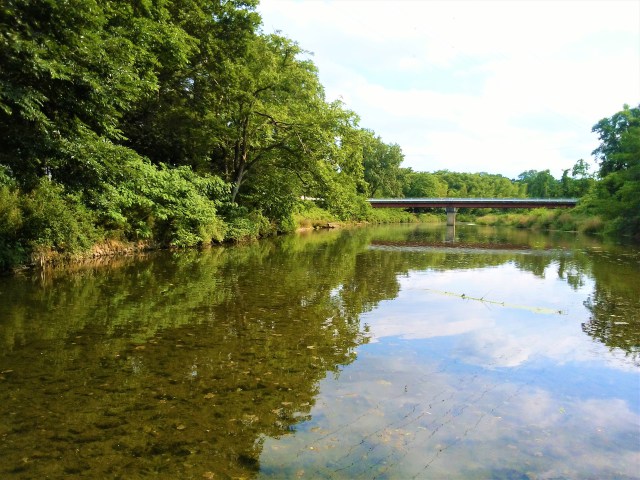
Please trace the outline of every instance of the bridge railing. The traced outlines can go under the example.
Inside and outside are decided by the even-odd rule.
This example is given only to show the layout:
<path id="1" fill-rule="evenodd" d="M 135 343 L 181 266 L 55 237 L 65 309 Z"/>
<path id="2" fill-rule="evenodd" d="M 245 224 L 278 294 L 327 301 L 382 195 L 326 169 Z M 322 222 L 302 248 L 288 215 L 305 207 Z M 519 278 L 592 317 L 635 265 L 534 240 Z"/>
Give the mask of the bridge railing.
<path id="1" fill-rule="evenodd" d="M 385 198 L 383 199 L 368 199 L 369 203 L 375 208 L 445 208 L 449 207 L 460 208 L 538 208 L 542 207 L 551 208 L 568 208 L 577 205 L 578 200 L 574 198 L 465 198 Z"/>

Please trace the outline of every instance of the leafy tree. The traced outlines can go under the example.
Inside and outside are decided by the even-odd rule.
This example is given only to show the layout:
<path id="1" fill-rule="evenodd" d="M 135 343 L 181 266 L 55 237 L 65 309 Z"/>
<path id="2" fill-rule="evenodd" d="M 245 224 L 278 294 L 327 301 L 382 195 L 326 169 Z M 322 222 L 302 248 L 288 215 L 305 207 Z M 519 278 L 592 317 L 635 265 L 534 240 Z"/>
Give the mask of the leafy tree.
<path id="1" fill-rule="evenodd" d="M 589 164 L 580 158 L 572 168 L 564 170 L 560 180 L 561 188 L 561 195 L 565 197 L 574 197 L 579 198 L 588 193 L 595 183 L 595 178 L 589 171 L 590 169 Z M 568 173 L 571 169 L 571 174 Z"/>
<path id="2" fill-rule="evenodd" d="M 92 242 L 113 238 L 182 246 L 222 239 L 226 232 L 238 239 L 243 232 L 287 230 L 301 196 L 315 197 L 331 214 L 341 219 L 365 218 L 367 210 L 366 193 L 397 195 L 402 194 L 402 153 L 398 145 L 387 145 L 372 132 L 359 128 L 358 117 L 339 102 L 327 103 L 313 63 L 297 43 L 281 35 L 261 33 L 256 0 L 64 0 L 5 0 L 0 7 L 0 197 L 5 204 L 0 210 L 1 263 L 4 267 L 40 248 L 69 252 L 88 248 Z M 231 226 L 222 223 L 220 211 Z"/>
<path id="3" fill-rule="evenodd" d="M 225 126 L 229 97 L 229 89 L 233 87 L 233 65 L 245 59 L 249 44 L 255 36 L 260 20 L 258 14 L 254 11 L 257 1 L 253 0 L 212 1 L 208 0 L 174 0 L 164 4 L 164 21 L 171 24 L 175 34 L 155 43 L 154 54 L 158 59 L 157 66 L 158 90 L 137 103 L 124 119 L 123 129 L 127 139 L 127 144 L 156 163 L 164 163 L 172 165 L 188 165 L 199 171 L 212 172 L 211 160 L 220 141 L 220 132 Z"/>
<path id="4" fill-rule="evenodd" d="M 406 169 L 405 178 L 405 182 L 403 186 L 403 193 L 405 197 L 416 198 L 433 198 L 446 197 L 448 188 L 447 184 L 434 174 L 425 172 L 414 172 L 410 169 Z"/>
<path id="5" fill-rule="evenodd" d="M 369 194 L 373 197 L 396 197 L 400 195 L 402 191 L 400 166 L 404 158 L 402 151 L 399 145 L 395 144 L 385 144 L 380 137 L 375 135 L 371 130 L 363 130 L 363 153 L 364 177 L 369 187 Z"/>
<path id="6" fill-rule="evenodd" d="M 603 216 L 611 222 L 609 231 L 640 237 L 640 108 L 631 109 L 625 105 L 622 111 L 618 112 L 611 117 L 600 120 L 594 127 L 594 131 L 598 131 L 601 142 L 600 146 L 593 152 L 600 163 L 600 180 L 585 201 L 584 210 Z"/>
<path id="7" fill-rule="evenodd" d="M 592 128 L 592 132 L 597 133 L 600 144 L 592 153 L 600 163 L 600 176 L 603 178 L 610 173 L 631 168 L 638 162 L 637 151 L 629 137 L 637 137 L 640 129 L 640 106 L 632 108 L 625 104 L 622 110 L 607 118 L 602 119 Z"/>
<path id="8" fill-rule="evenodd" d="M 484 172 L 476 173 L 468 173 L 452 172 L 445 170 L 435 172 L 435 174 L 440 180 L 446 184 L 447 188 L 446 196 L 453 197 L 496 197 L 500 198 L 509 197 L 519 197 L 521 194 L 518 185 L 502 175 L 489 174 Z"/>
<path id="9" fill-rule="evenodd" d="M 356 132 L 357 117 L 338 102 L 326 103 L 315 65 L 310 60 L 298 58 L 306 53 L 294 42 L 279 35 L 268 35 L 254 38 L 249 47 L 247 58 L 235 65 L 230 65 L 234 82 L 228 90 L 227 108 L 224 112 L 217 153 L 214 157 L 214 168 L 233 185 L 230 200 L 255 209 L 263 209 L 272 218 L 282 220 L 292 213 L 294 204 L 303 194 L 326 199 L 325 191 L 333 188 L 335 183 L 351 183 L 350 188 L 355 192 L 362 184 L 362 159 L 357 153 L 359 138 Z"/>
<path id="10" fill-rule="evenodd" d="M 231 201 L 235 201 L 242 186 L 258 165 L 277 158 L 281 154 L 289 157 L 305 149 L 306 145 L 300 135 L 306 126 L 304 122 L 308 107 L 317 106 L 323 102 L 322 89 L 318 81 L 314 65 L 309 61 L 300 61 L 295 57 L 303 52 L 297 44 L 283 37 L 273 35 L 265 37 L 255 37 L 248 47 L 247 57 L 227 66 L 230 72 L 230 82 L 226 90 L 225 109 L 221 111 L 220 131 L 218 135 L 217 153 L 213 159 L 216 168 L 233 186 Z"/>
<path id="11" fill-rule="evenodd" d="M 124 112 L 139 99 L 157 89 L 157 79 L 153 67 L 156 60 L 147 49 L 148 44 L 164 37 L 166 30 L 148 28 L 159 24 L 151 18 L 152 13 L 142 7 L 135 8 L 125 1 L 104 3 L 93 0 L 71 0 L 64 2 L 49 0 L 4 1 L 0 10 L 0 30 L 2 34 L 0 59 L 0 163 L 9 167 L 13 175 L 23 186 L 34 187 L 39 177 L 48 175 L 63 182 L 68 178 L 65 171 L 66 163 L 77 163 L 83 160 L 60 156 L 61 142 L 82 142 L 93 134 L 112 139 L 122 138 L 119 122 Z M 121 21 L 125 10 L 130 22 L 125 26 Z"/>
<path id="12" fill-rule="evenodd" d="M 518 181 L 526 185 L 526 189 L 527 197 L 534 198 L 552 198 L 560 196 L 561 192 L 560 182 L 553 177 L 548 169 L 542 171 L 530 170 L 521 173 L 518 177 Z"/>

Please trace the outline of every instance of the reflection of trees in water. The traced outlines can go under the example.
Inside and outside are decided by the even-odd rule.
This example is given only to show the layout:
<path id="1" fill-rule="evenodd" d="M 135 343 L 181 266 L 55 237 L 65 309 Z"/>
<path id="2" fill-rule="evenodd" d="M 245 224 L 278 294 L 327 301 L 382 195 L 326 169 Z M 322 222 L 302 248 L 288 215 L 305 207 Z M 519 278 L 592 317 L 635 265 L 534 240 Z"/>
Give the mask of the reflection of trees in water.
<path id="1" fill-rule="evenodd" d="M 596 289 L 587 305 L 593 316 L 583 327 L 585 332 L 606 345 L 621 349 L 637 360 L 639 340 L 638 268 L 583 251 L 569 255 L 560 251 L 456 251 L 452 249 L 408 250 L 367 248 L 372 238 L 419 241 L 424 235 L 411 229 L 367 229 L 325 233 L 302 238 L 287 237 L 238 248 L 153 256 L 144 261 L 118 260 L 118 265 L 53 272 L 43 280 L 15 279 L 2 283 L 3 302 L 0 306 L 0 372 L 0 430 L 3 434 L 1 472 L 23 478 L 85 474 L 131 478 L 154 474 L 167 477 L 203 476 L 210 472 L 231 476 L 251 476 L 258 470 L 263 438 L 285 435 L 310 414 L 321 378 L 355 360 L 355 348 L 367 340 L 359 321 L 360 313 L 372 310 L 380 301 L 398 296 L 398 277 L 414 270 L 475 269 L 510 264 L 540 277 L 557 267 L 557 275 L 576 289 L 593 276 Z"/>
<path id="2" fill-rule="evenodd" d="M 478 269 L 511 263 L 519 269 L 542 278 L 552 271 L 575 290 L 584 287 L 589 279 L 593 280 L 594 290 L 585 304 L 593 316 L 582 327 L 586 334 L 611 348 L 620 349 L 638 365 L 640 354 L 640 265 L 637 253 L 612 246 L 603 248 L 597 239 L 575 235 L 538 233 L 513 229 L 474 228 L 463 232 L 458 240 L 463 239 L 465 248 L 427 248 L 433 245 L 442 245 L 445 233 L 443 229 L 425 228 L 421 226 L 410 226 L 403 229 L 380 230 L 374 242 L 389 247 L 384 253 L 392 257 L 399 255 L 403 244 L 410 247 L 403 251 L 405 266 L 400 259 L 396 272 L 403 272 L 410 268 L 446 270 L 457 269 Z M 471 251 L 467 246 L 474 242 L 480 247 L 495 243 L 518 245 L 531 248 L 527 251 L 506 251 L 496 250 L 486 251 L 480 248 Z M 425 246 L 422 250 L 415 248 L 420 245 Z"/>
<path id="3" fill-rule="evenodd" d="M 586 308 L 591 312 L 591 318 L 581 326 L 584 332 L 611 349 L 619 349 L 637 365 L 640 366 L 640 265 L 637 259 L 620 255 L 615 256 L 606 252 L 591 255 L 592 261 L 592 272 L 595 282 L 594 290 L 585 303 Z"/>
<path id="4" fill-rule="evenodd" d="M 0 327 L 1 337 L 7 348 L 0 359 L 4 388 L 0 394 L 3 467 L 0 471 L 25 478 L 87 474 L 95 477 L 160 475 L 166 478 L 201 477 L 209 472 L 243 478 L 258 470 L 263 437 L 285 435 L 309 415 L 320 379 L 355 359 L 355 347 L 365 341 L 358 322 L 360 309 L 398 291 L 367 284 L 366 268 L 356 266 L 362 243 L 348 235 L 335 235 L 324 242 L 284 239 L 233 249 L 155 257 L 108 270 L 90 269 L 73 273 L 60 272 L 41 288 L 29 288 L 29 281 L 21 279 L 3 289 L 13 301 L 3 306 L 4 322 Z M 338 285 L 349 285 L 358 295 L 347 294 L 344 288 L 336 294 Z"/>
<path id="5" fill-rule="evenodd" d="M 631 299 L 623 298 L 617 292 L 597 288 L 584 304 L 590 310 L 591 316 L 588 321 L 582 324 L 582 330 L 594 339 L 602 343 L 611 349 L 618 349 L 624 352 L 636 365 L 640 366 L 640 313 L 637 305 L 638 297 Z"/>

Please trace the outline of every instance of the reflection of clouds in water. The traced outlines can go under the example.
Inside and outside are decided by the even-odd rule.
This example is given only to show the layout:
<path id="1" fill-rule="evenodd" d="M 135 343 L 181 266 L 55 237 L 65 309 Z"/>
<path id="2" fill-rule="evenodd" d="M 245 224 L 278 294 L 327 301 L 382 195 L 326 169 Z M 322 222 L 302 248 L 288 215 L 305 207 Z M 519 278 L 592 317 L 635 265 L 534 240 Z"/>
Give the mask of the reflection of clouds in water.
<path id="1" fill-rule="evenodd" d="M 295 436 L 265 440 L 261 464 L 267 471 L 290 477 L 302 472 L 305 478 L 523 478 L 638 478 L 640 460 L 638 400 L 627 380 L 638 373 L 582 332 L 581 325 L 590 315 L 583 304 L 594 285 L 574 289 L 557 276 L 556 265 L 548 266 L 544 276 L 536 276 L 511 264 L 475 270 L 413 272 L 399 279 L 401 287 L 397 300 L 381 302 L 375 310 L 362 315 L 361 321 L 371 326 L 372 343 L 359 347 L 358 360 L 344 369 L 339 378 L 324 379 L 310 421 L 302 426 Z M 541 314 L 533 308 L 509 308 L 468 298 L 483 298 L 528 307 L 539 307 L 564 314 Z"/>
<path id="2" fill-rule="evenodd" d="M 571 361 L 588 360 L 590 355 L 581 348 L 585 345 L 585 339 L 577 336 L 570 336 L 573 332 L 573 328 L 555 329 L 553 336 L 549 336 L 546 330 L 530 332 L 523 331 L 511 333 L 500 325 L 490 329 L 475 333 L 460 340 L 458 344 L 454 355 L 467 363 L 487 368 L 498 367 L 516 367 L 537 356 L 555 360 L 559 364 Z"/>
<path id="3" fill-rule="evenodd" d="M 492 478 L 501 473 L 524 475 L 526 471 L 538 478 L 635 478 L 639 457 L 637 430 L 640 419 L 622 399 L 589 399 L 583 400 L 555 395 L 545 389 L 488 378 L 476 373 L 451 373 L 446 366 L 429 364 L 408 355 L 387 363 L 384 357 L 368 354 L 346 369 L 339 380 L 327 379 L 321 383 L 321 392 L 311 413 L 313 419 L 293 436 L 265 440 L 261 464 L 265 472 L 292 473 L 304 470 L 306 478 Z"/>
<path id="4" fill-rule="evenodd" d="M 524 393 L 504 407 L 500 413 L 504 421 L 499 424 L 498 435 L 505 437 L 513 434 L 514 426 L 529 435 L 520 435 L 517 439 L 518 450 L 532 449 L 535 455 L 541 455 L 547 462 L 543 478 L 549 477 L 568 476 L 572 478 L 581 478 L 588 473 L 591 478 L 637 478 L 640 461 L 640 452 L 638 440 L 638 431 L 640 423 L 640 416 L 630 410 L 629 405 L 623 399 L 592 399 L 580 400 L 560 398 L 544 390 L 533 390 Z M 580 470 L 572 474 L 567 459 L 573 459 Z M 598 476 L 597 471 L 610 471 L 607 475 Z"/>
<path id="5" fill-rule="evenodd" d="M 371 343 L 377 342 L 386 337 L 396 337 L 407 340 L 457 336 L 455 356 L 466 363 L 486 367 L 516 367 L 536 358 L 552 359 L 559 364 L 575 361 L 591 361 L 595 358 L 603 358 L 604 345 L 594 344 L 582 332 L 580 325 L 589 315 L 582 303 L 589 292 L 573 290 L 566 282 L 551 278 L 537 278 L 510 265 L 474 271 L 417 272 L 400 279 L 401 290 L 397 301 L 381 303 L 376 311 L 363 315 L 363 319 L 371 328 Z M 506 300 L 510 303 L 533 308 L 512 308 L 476 300 L 485 297 L 492 300 Z M 629 364 L 606 352 L 604 356 L 616 368 L 629 370 Z M 540 313 L 534 308 L 546 308 L 548 313 Z M 455 292 L 458 297 L 437 292 Z M 498 292 L 505 297 L 494 297 L 492 292 Z"/>
<path id="6" fill-rule="evenodd" d="M 493 323 L 491 319 L 478 316 L 464 319 L 450 319 L 445 312 L 438 312 L 431 308 L 428 312 L 400 315 L 392 315 L 383 317 L 373 316 L 365 316 L 367 323 L 371 326 L 372 342 L 385 337 L 397 337 L 405 339 L 421 339 L 459 335 L 490 327 Z"/>
<path id="7" fill-rule="evenodd" d="M 413 272 L 399 279 L 401 288 L 397 301 L 381 302 L 375 310 L 362 315 L 361 321 L 371 326 L 372 344 L 359 347 L 358 360 L 344 369 L 339 378 L 323 380 L 311 420 L 293 436 L 265 440 L 261 464 L 265 473 L 291 477 L 303 472 L 306 478 L 519 478 L 526 474 L 534 478 L 637 478 L 640 456 L 638 437 L 639 416 L 628 388 L 610 392 L 598 383 L 606 376 L 615 385 L 617 376 L 631 371 L 628 363 L 622 363 L 602 345 L 594 342 L 579 328 L 589 315 L 583 305 L 592 285 L 575 290 L 557 276 L 553 264 L 544 279 L 517 269 L 513 264 L 478 270 Z M 484 298 L 505 303 L 563 311 L 563 315 L 538 313 L 522 308 L 509 308 L 460 297 L 464 292 L 466 297 Z M 567 375 L 575 373 L 580 376 L 574 384 Z M 567 387 L 555 389 L 564 378 Z M 456 293 L 457 297 L 435 291 Z M 533 368 L 522 367 L 533 362 Z"/>
<path id="8" fill-rule="evenodd" d="M 516 338 L 504 334 L 496 329 L 491 329 L 490 331 L 478 332 L 472 336 L 466 338 L 459 343 L 454 355 L 467 363 L 487 367 L 514 367 L 523 363 L 528 360 L 532 352 L 529 343 Z"/>
<path id="9" fill-rule="evenodd" d="M 588 294 L 592 292 L 593 286 L 591 282 L 578 290 L 574 290 L 567 284 L 565 280 L 559 279 L 556 272 L 557 267 L 554 263 L 546 269 L 550 273 L 543 278 L 521 270 L 510 263 L 497 267 L 468 270 L 430 271 L 414 272 L 407 277 L 399 279 L 402 290 L 441 290 L 477 298 L 485 298 L 492 301 L 523 305 L 531 307 L 541 307 L 566 312 L 577 308 L 579 312 L 583 311 L 582 303 Z"/>

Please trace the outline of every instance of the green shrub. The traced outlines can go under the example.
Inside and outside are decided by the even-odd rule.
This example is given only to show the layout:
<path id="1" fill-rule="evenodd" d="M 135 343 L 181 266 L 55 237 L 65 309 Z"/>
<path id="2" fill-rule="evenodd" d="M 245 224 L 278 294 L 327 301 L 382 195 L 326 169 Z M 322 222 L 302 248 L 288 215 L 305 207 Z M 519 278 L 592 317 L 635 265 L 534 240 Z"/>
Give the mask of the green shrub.
<path id="1" fill-rule="evenodd" d="M 19 233 L 22 227 L 23 219 L 18 191 L 9 188 L 3 184 L 0 188 L 0 271 L 5 271 L 25 261 L 25 251 L 19 240 Z"/>
<path id="2" fill-rule="evenodd" d="M 238 206 L 237 204 L 227 204 L 222 209 L 226 226 L 224 241 L 240 242 L 255 239 L 262 237 L 272 235 L 279 231 L 277 222 L 270 220 L 260 211 L 255 211 L 251 212 L 245 207 Z"/>
<path id="3" fill-rule="evenodd" d="M 324 194 L 324 199 L 321 206 L 338 219 L 343 221 L 366 220 L 369 214 L 370 206 L 365 198 L 357 194 L 355 189 L 347 179 L 337 177 L 333 179 L 333 183 L 327 184 L 327 188 Z"/>
<path id="4" fill-rule="evenodd" d="M 337 222 L 337 217 L 326 210 L 319 207 L 310 201 L 300 202 L 293 215 L 293 219 L 295 223 L 295 227 L 308 228 L 314 228 L 323 227 L 332 222 Z"/>
<path id="5" fill-rule="evenodd" d="M 565 231 L 577 231 L 577 221 L 575 217 L 570 213 L 566 212 L 561 212 L 557 217 L 555 221 L 555 227 L 560 230 Z"/>
<path id="6" fill-rule="evenodd" d="M 231 220 L 227 225 L 225 240 L 236 242 L 240 242 L 244 241 L 257 239 L 259 236 L 259 224 L 246 217 L 239 217 Z"/>
<path id="7" fill-rule="evenodd" d="M 385 208 L 370 208 L 366 215 L 365 220 L 371 223 L 415 223 L 419 221 L 419 219 L 417 215 L 403 209 Z"/>
<path id="8" fill-rule="evenodd" d="M 599 217 L 590 217 L 581 221 L 578 226 L 578 230 L 582 233 L 588 234 L 592 234 L 601 233 L 604 229 L 604 224 L 603 220 Z"/>
<path id="9" fill-rule="evenodd" d="M 438 215 L 433 213 L 424 213 L 420 214 L 417 214 L 417 217 L 420 223 L 440 223 L 444 221 L 444 217 L 442 215 Z"/>
<path id="10" fill-rule="evenodd" d="M 121 236 L 129 240 L 146 240 L 169 246 L 182 247 L 193 246 L 223 240 L 226 233 L 226 225 L 217 213 L 217 208 L 228 195 L 228 185 L 217 177 L 197 175 L 188 167 L 171 168 L 164 166 L 156 167 L 133 152 L 124 152 L 123 163 L 118 174 L 105 183 L 98 192 L 91 195 L 90 203 L 99 212 L 101 224 L 114 236 Z"/>
<path id="11" fill-rule="evenodd" d="M 290 233 L 294 232 L 297 228 L 297 223 L 292 212 L 286 215 L 279 218 L 277 222 L 277 230 L 282 233 Z"/>
<path id="12" fill-rule="evenodd" d="M 88 249 L 96 240 L 98 235 L 92 221 L 92 214 L 79 200 L 77 196 L 66 194 L 63 186 L 54 183 L 45 178 L 40 180 L 36 188 L 22 198 L 22 207 L 23 223 L 20 230 L 20 238 L 34 251 L 49 249 L 58 252 L 76 253 Z"/>
<path id="13" fill-rule="evenodd" d="M 498 216 L 494 214 L 487 214 L 476 218 L 475 222 L 481 225 L 496 225 L 498 222 Z"/>
<path id="14" fill-rule="evenodd" d="M 212 198 L 224 191 L 224 185 L 221 180 L 216 177 L 204 177 L 197 175 L 188 167 L 182 167 L 173 169 L 162 167 L 152 174 L 147 185 L 151 187 L 146 194 L 152 202 L 152 213 L 155 220 L 154 229 L 154 236 L 156 240 L 174 246 L 182 247 L 191 246 L 223 240 L 226 228 L 225 224 L 217 215 L 215 202 Z"/>
<path id="15" fill-rule="evenodd" d="M 16 186 L 15 181 L 10 174 L 10 170 L 2 165 L 0 165 L 0 187 L 10 187 L 12 188 Z"/>

